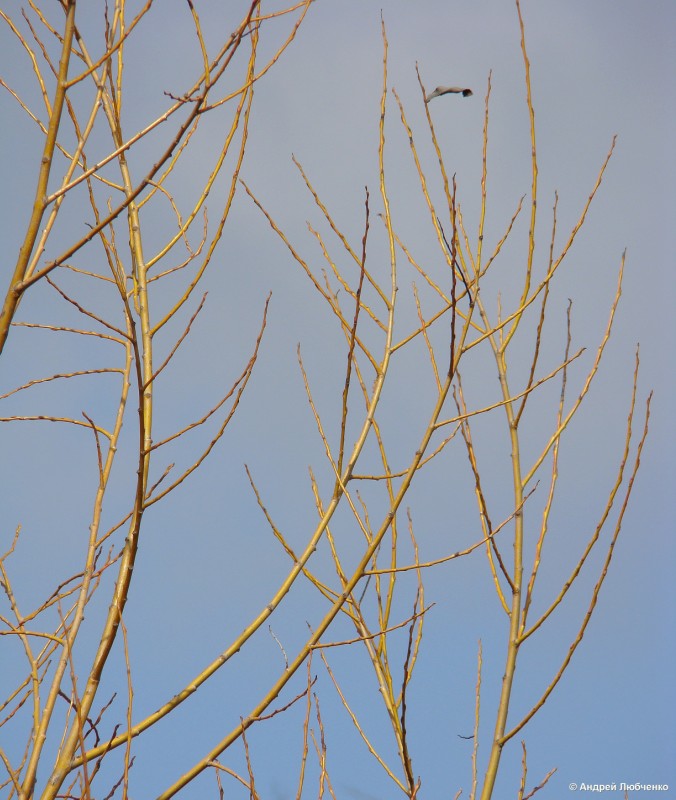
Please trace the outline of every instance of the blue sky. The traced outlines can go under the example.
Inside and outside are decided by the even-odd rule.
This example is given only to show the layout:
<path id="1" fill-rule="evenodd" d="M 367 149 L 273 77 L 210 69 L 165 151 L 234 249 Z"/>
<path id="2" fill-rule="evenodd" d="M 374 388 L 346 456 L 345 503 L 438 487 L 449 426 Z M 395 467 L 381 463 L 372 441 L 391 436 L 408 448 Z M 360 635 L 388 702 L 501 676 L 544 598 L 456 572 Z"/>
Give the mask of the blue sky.
<path id="1" fill-rule="evenodd" d="M 554 511 L 540 603 L 557 590 L 596 523 L 620 456 L 636 342 L 640 342 L 639 412 L 649 390 L 654 389 L 651 430 L 619 543 L 594 617 L 561 685 L 520 736 L 528 744 L 530 789 L 554 766 L 559 770 L 538 796 L 555 800 L 576 796 L 569 783 L 674 783 L 674 501 L 674 288 L 674 27 L 676 12 L 671 2 L 523 2 L 536 117 L 542 225 L 537 240 L 546 259 L 553 193 L 558 190 L 560 242 L 580 213 L 615 134 L 618 140 L 608 171 L 552 300 L 553 329 L 549 365 L 561 354 L 566 298 L 573 298 L 574 344 L 589 347 L 571 381 L 578 389 L 605 325 L 622 253 L 626 248 L 626 276 L 612 340 L 592 392 L 562 451 L 561 498 Z M 205 283 L 209 296 L 189 347 L 180 351 L 157 393 L 157 439 L 210 406 L 243 366 L 260 327 L 264 298 L 272 291 L 268 328 L 255 374 L 235 422 L 199 475 L 148 514 L 127 615 L 136 687 L 134 717 L 141 718 L 173 695 L 230 641 L 266 603 L 288 566 L 255 502 L 243 466 L 247 463 L 276 522 L 299 548 L 317 518 L 307 472 L 311 464 L 325 495 L 332 485 L 298 372 L 296 346 L 300 343 L 316 401 L 329 425 L 338 417 L 345 348 L 318 295 L 242 190 Z M 389 82 L 403 101 L 434 196 L 442 195 L 415 72 L 416 63 L 428 90 L 441 83 L 473 87 L 474 97 L 440 97 L 430 107 L 448 169 L 457 174 L 459 197 L 470 232 L 478 228 L 484 95 L 491 71 L 487 241 L 496 242 L 530 183 L 530 144 L 516 9 L 506 1 L 317 0 L 292 47 L 256 87 L 251 133 L 242 177 L 318 273 L 322 256 L 305 225 L 322 221 L 290 158 L 294 153 L 355 247 L 363 232 L 364 185 L 371 191 L 373 264 L 387 259 L 376 215 L 383 209 L 378 192 L 377 138 L 382 72 L 381 8 L 389 42 Z M 429 571 L 426 582 L 427 615 L 423 649 L 409 690 L 411 750 L 425 799 L 469 796 L 471 743 L 457 737 L 472 732 L 477 642 L 482 639 L 484 663 L 480 768 L 484 765 L 502 669 L 506 631 L 484 558 L 480 553 Z M 78 566 L 96 479 L 91 441 L 61 427 L 15 423 L 1 426 L 3 542 L 22 524 L 22 543 L 11 562 L 14 582 L 27 607 Z M 279 647 L 266 627 L 190 705 L 137 744 L 131 796 L 154 797 L 237 723 L 285 667 Z M 423 559 L 437 558 L 477 540 L 478 521 L 467 459 L 460 443 L 415 481 L 408 501 Z M 125 98 L 128 130 L 147 122 L 165 106 L 164 89 L 178 95 L 185 87 L 182 70 L 195 64 L 195 53 L 172 50 L 187 19 L 180 3 L 168 3 L 153 10 L 126 58 L 130 81 Z M 338 797 L 386 800 L 397 793 L 360 743 L 317 656 L 313 665 L 326 730 L 329 774 Z M 4 156 L 2 233 L 6 253 L 16 254 L 29 211 L 40 140 L 5 92 L 1 98 Z M 522 653 L 512 712 L 515 719 L 539 696 L 563 657 L 586 605 L 600 562 L 596 556 L 568 603 Z M 392 94 L 388 100 L 386 162 L 396 228 L 425 264 L 440 259 L 412 169 L 409 147 Z M 114 350 L 16 328 L 3 355 L 0 393 L 34 377 L 113 360 Z M 303 709 L 296 709 L 250 731 L 249 743 L 261 798 L 295 797 Z M 382 424 L 394 439 L 393 456 L 403 462 L 417 441 L 429 402 L 429 367 L 414 349 L 384 401 Z M 393 752 L 371 667 L 358 645 L 327 652 L 342 685 L 385 754 Z M 109 412 L 112 379 L 26 392 L 5 402 L 1 414 Z M 291 654 L 324 607 L 307 586 L 292 594 L 270 621 L 275 635 Z M 509 474 L 502 429 L 489 423 L 477 442 L 497 511 L 509 513 Z M 178 198 L 191 196 L 223 135 L 223 118 L 207 118 L 195 158 L 173 185 Z M 22 321 L 69 320 L 50 292 L 38 286 L 19 308 Z M 133 475 L 131 453 L 123 448 L 107 515 L 110 523 L 126 508 Z M 517 796 L 521 753 L 517 740 L 507 745 L 495 797 Z M 512 297 L 523 249 L 509 250 L 491 291 Z M 28 63 L 1 58 L 2 76 L 36 102 Z M 498 387 L 488 364 L 462 375 L 479 405 Z M 209 43 L 221 41 L 226 20 L 207 2 L 201 9 Z M 160 212 L 147 229 L 148 248 L 165 238 L 174 221 Z M 179 795 L 191 799 L 218 795 L 212 773 Z M 403 581 L 396 611 L 403 620 L 411 613 L 414 583 Z M 169 458 L 188 465 L 205 436 L 175 449 Z M 335 524 L 335 535 L 359 542 L 346 513 Z M 152 140 L 131 157 L 139 172 L 152 161 Z M 53 248 L 82 226 L 76 206 Z M 213 226 L 227 186 L 224 181 L 210 194 Z M 534 452 L 552 415 L 534 415 Z M 101 688 L 105 698 L 125 686 L 120 670 Z M 402 267 L 400 290 L 410 314 L 411 275 Z M 96 631 L 96 606 L 81 655 L 85 662 Z M 291 681 L 280 705 L 303 689 L 304 674 Z M 268 53 L 283 33 L 280 25 L 261 44 Z M 170 302 L 172 285 L 157 292 L 157 309 Z M 249 795 L 224 777 L 228 798 Z M 354 635 L 342 621 L 326 640 Z M 222 760 L 242 770 L 241 749 Z M 392 647 L 402 658 L 407 638 L 403 631 Z M 14 653 L 3 660 L 12 676 L 20 661 Z M 119 699 L 110 716 L 124 721 L 124 701 Z M 124 447 L 134 443 L 130 417 Z"/>

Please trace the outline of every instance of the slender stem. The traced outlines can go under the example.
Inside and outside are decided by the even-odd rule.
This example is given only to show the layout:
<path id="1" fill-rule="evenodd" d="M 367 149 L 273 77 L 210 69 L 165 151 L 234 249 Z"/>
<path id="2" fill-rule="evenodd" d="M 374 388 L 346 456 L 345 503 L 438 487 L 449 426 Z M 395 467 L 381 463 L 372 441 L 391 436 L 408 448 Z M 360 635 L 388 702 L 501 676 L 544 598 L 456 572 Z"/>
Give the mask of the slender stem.
<path id="1" fill-rule="evenodd" d="M 68 85 L 68 72 L 75 29 L 75 18 L 76 4 L 75 0 L 66 0 L 66 18 L 55 95 L 40 166 L 34 203 L 28 227 L 0 314 L 0 354 L 4 348 L 12 321 L 17 309 L 23 291 L 21 287 L 39 232 L 41 221 L 47 205 L 46 200 L 48 184 L 52 166 L 58 131 L 62 116 Z"/>

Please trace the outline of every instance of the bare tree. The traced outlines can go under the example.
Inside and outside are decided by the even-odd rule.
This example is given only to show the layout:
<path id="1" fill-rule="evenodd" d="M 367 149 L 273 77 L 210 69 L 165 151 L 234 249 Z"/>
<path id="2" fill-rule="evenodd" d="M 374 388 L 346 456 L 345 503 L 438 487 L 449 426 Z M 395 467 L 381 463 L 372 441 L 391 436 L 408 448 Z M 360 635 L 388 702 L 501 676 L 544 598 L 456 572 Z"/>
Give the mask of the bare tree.
<path id="1" fill-rule="evenodd" d="M 72 408 L 82 400 L 81 386 L 99 382 L 108 404 L 95 414 L 62 413 L 56 393 L 39 395 L 56 410 L 2 415 L 2 422 L 29 431 L 25 444 L 39 458 L 40 426 L 54 422 L 69 437 L 88 435 L 96 477 L 93 496 L 79 498 L 91 511 L 87 531 L 77 532 L 77 567 L 28 592 L 13 577 L 17 557 L 28 558 L 17 527 L 0 561 L 5 602 L 1 630 L 16 669 L 3 688 L 2 723 L 11 743 L 0 749 L 8 798 L 129 796 L 137 741 L 176 718 L 176 744 L 191 735 L 178 721 L 178 711 L 224 669 L 233 688 L 244 680 L 233 658 L 262 634 L 274 638 L 284 661 L 275 678 L 226 723 L 221 737 L 176 778 L 168 767 L 158 798 L 173 798 L 207 771 L 222 798 L 226 781 L 258 798 L 250 731 L 303 709 L 296 797 L 310 790 L 334 797 L 325 724 L 315 681 L 321 664 L 330 681 L 322 703 L 338 698 L 368 752 L 404 797 L 419 798 L 425 778 L 416 771 L 408 689 L 419 658 L 430 601 L 425 592 L 425 572 L 482 550 L 508 634 L 497 707 L 481 705 L 483 652 L 479 648 L 471 798 L 492 798 L 504 747 L 521 732 L 556 688 L 587 629 L 614 552 L 646 437 L 649 408 L 636 435 L 638 354 L 619 467 L 597 523 L 560 588 L 543 587 L 540 575 L 558 485 L 560 444 L 598 373 L 619 302 L 624 258 L 602 337 L 584 373 L 578 368 L 584 348 L 574 349 L 571 311 L 555 320 L 556 281 L 601 184 L 614 141 L 572 229 L 558 242 L 556 199 L 545 257 L 535 245 L 538 198 L 538 154 L 525 34 L 518 1 L 532 157 L 531 194 L 505 217 L 504 233 L 491 246 L 485 241 L 491 80 L 485 94 L 480 220 L 475 238 L 466 226 L 455 178 L 449 175 L 427 101 L 440 93 L 472 91 L 440 87 L 428 96 L 419 75 L 420 104 L 426 114 L 425 146 L 408 120 L 404 104 L 388 82 L 388 44 L 383 24 L 383 78 L 380 102 L 377 201 L 365 190 L 362 227 L 356 234 L 342 229 L 299 161 L 294 160 L 326 231 L 309 226 L 325 262 L 319 269 L 284 232 L 260 190 L 241 180 L 256 84 L 276 63 L 299 31 L 312 0 L 267 11 L 255 0 L 215 51 L 191 2 L 185 10 L 200 68 L 176 94 L 167 90 L 165 110 L 129 131 L 123 109 L 125 54 L 152 21 L 150 1 L 131 16 L 122 0 L 95 22 L 79 19 L 74 0 L 64 0 L 56 10 L 32 3 L 24 17 L 1 15 L 34 70 L 43 108 L 41 113 L 4 80 L 2 85 L 41 133 L 43 144 L 31 213 L 0 317 L 0 346 L 10 352 L 16 337 L 74 337 L 93 346 L 95 365 L 67 371 L 34 372 L 19 385 L 2 388 L 4 403 L 64 385 Z M 232 345 L 241 363 L 220 396 L 195 409 L 192 420 L 160 433 L 161 391 L 209 300 L 197 292 L 218 249 L 240 186 L 306 275 L 342 341 L 342 353 L 323 368 L 340 387 L 337 420 L 321 408 L 299 346 L 298 363 L 317 437 L 326 458 L 322 476 L 309 472 L 316 523 L 299 541 L 279 524 L 252 470 L 247 470 L 253 495 L 288 568 L 279 583 L 264 586 L 269 601 L 249 617 L 231 602 L 241 633 L 222 640 L 217 655 L 204 654 L 198 672 L 151 714 L 135 712 L 140 700 L 127 645 L 128 605 L 149 509 L 182 491 L 221 442 L 246 394 L 268 328 L 268 301 L 259 310 L 259 327 L 245 354 Z M 451 447 L 464 448 L 475 493 L 457 504 L 477 503 L 477 525 L 471 540 L 432 560 L 406 503 L 414 477 L 436 468 Z M 576 633 L 563 649 L 560 666 L 533 695 L 527 713 L 509 714 L 518 656 L 566 600 L 593 552 L 601 550 L 601 565 Z M 385 122 L 393 103 L 405 134 L 440 267 L 425 266 L 398 232 L 395 197 L 389 190 Z M 406 353 L 422 355 L 427 365 L 426 407 L 411 429 L 419 432 L 406 460 L 401 459 L 401 430 L 387 422 L 393 389 L 407 378 Z M 484 420 L 501 421 L 509 444 L 502 480 L 511 484 L 509 508 L 496 510 L 480 453 Z M 331 655 L 364 653 L 379 689 L 371 707 L 355 708 Z M 292 645 L 270 627 L 270 618 L 296 593 L 309 592 L 315 605 L 306 635 Z M 218 115 L 224 135 L 192 200 L 179 189 L 178 171 L 203 165 L 202 122 Z M 515 297 L 496 288 L 496 269 L 524 215 L 527 230 Z M 380 702 L 392 733 L 390 742 L 376 740 L 368 719 Z M 473 387 L 476 373 L 497 375 L 498 393 L 485 403 Z M 440 197 L 435 197 L 420 154 L 430 147 L 439 165 Z M 529 420 L 550 413 L 551 429 L 533 451 Z M 50 300 L 45 317 L 36 319 L 27 300 L 40 286 Z M 528 791 L 525 743 L 519 798 L 530 797 L 546 783 L 553 771 Z M 563 328 L 565 345 L 553 363 L 546 336 Z M 215 222 L 207 210 L 207 197 L 219 187 L 224 199 Z M 102 686 L 126 685 L 126 709 L 102 690 Z M 237 745 L 244 767 L 222 761 Z M 193 457 L 178 446 L 203 437 Z M 86 221 L 87 233 L 73 236 L 73 219 Z M 169 213 L 174 221 L 170 232 L 155 222 Z M 478 754 L 485 742 L 486 772 L 480 774 Z M 415 279 L 410 294 L 402 290 L 404 275 Z M 527 375 L 514 368 L 515 352 Z"/>

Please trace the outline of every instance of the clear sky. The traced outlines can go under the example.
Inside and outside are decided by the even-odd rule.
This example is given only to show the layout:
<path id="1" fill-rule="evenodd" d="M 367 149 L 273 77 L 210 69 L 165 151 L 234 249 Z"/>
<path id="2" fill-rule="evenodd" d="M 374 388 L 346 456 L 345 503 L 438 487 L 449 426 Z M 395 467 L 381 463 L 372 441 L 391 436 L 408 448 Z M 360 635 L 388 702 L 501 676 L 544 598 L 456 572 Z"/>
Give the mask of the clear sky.
<path id="1" fill-rule="evenodd" d="M 530 789 L 554 766 L 558 771 L 538 796 L 558 800 L 580 796 L 568 784 L 638 782 L 676 786 L 674 720 L 674 548 L 674 372 L 676 91 L 675 8 L 673 2 L 523 0 L 540 158 L 541 259 L 547 258 L 550 209 L 558 190 L 560 241 L 579 215 L 615 135 L 618 141 L 600 190 L 551 303 L 563 326 L 567 297 L 573 298 L 574 345 L 589 347 L 576 377 L 578 390 L 604 328 L 622 254 L 626 250 L 626 274 L 615 330 L 594 389 L 562 452 L 562 495 L 552 519 L 552 542 L 543 574 L 554 594 L 593 528 L 619 462 L 636 346 L 640 341 L 639 418 L 647 393 L 654 388 L 651 430 L 618 546 L 591 625 L 556 693 L 519 737 L 528 743 Z M 234 425 L 197 477 L 148 515 L 127 614 L 136 687 L 134 716 L 140 718 L 173 695 L 263 607 L 288 566 L 254 499 L 242 464 L 247 463 L 276 522 L 299 547 L 317 517 L 306 470 L 312 465 L 325 497 L 333 488 L 296 366 L 299 341 L 318 405 L 334 423 L 343 381 L 344 348 L 315 291 L 242 189 L 205 285 L 210 294 L 192 340 L 158 393 L 158 439 L 208 407 L 244 364 L 260 325 L 264 297 L 272 290 L 268 330 L 254 377 Z M 320 275 L 322 255 L 305 224 L 322 221 L 290 158 L 294 153 L 355 247 L 363 234 L 364 185 L 371 191 L 374 260 L 383 257 L 376 143 L 382 75 L 381 9 L 389 42 L 389 80 L 405 106 L 435 198 L 442 193 L 415 71 L 416 63 L 428 91 L 440 84 L 472 87 L 473 97 L 439 97 L 430 106 L 448 169 L 457 175 L 460 202 L 470 232 L 478 226 L 484 97 L 491 72 L 488 242 L 495 243 L 530 184 L 530 149 L 517 13 L 509 0 L 316 0 L 293 45 L 257 86 L 249 145 L 241 176 Z M 482 554 L 428 572 L 426 602 L 433 603 L 409 697 L 412 758 L 426 800 L 469 794 L 472 733 L 477 642 L 483 641 L 482 767 L 492 729 L 506 634 Z M 88 522 L 93 485 L 91 441 L 57 429 L 14 423 L 0 426 L 2 552 L 20 523 L 25 537 L 12 565 L 25 602 L 55 588 L 55 565 L 73 575 Z M 277 643 L 266 628 L 178 718 L 137 744 L 132 797 L 153 798 L 244 716 L 285 666 Z M 408 502 L 424 560 L 442 556 L 478 539 L 476 507 L 466 457 L 459 441 L 454 454 L 415 483 Z M 181 71 L 195 62 L 195 52 L 179 58 L 170 45 L 187 23 L 183 4 L 171 1 L 155 7 L 128 52 L 127 133 L 162 112 L 166 90 L 178 95 L 187 87 Z M 388 800 L 398 795 L 358 740 L 318 657 L 313 664 L 326 732 L 329 774 L 338 798 Z M 8 276 L 29 214 L 40 139 L 6 92 L 0 98 L 3 186 L 1 228 Z M 389 94 L 386 159 L 395 220 L 403 238 L 426 264 L 440 257 L 412 170 L 409 143 Z M 523 656 L 514 700 L 515 718 L 539 696 L 565 654 L 593 587 L 596 557 L 578 589 Z M 257 788 L 263 798 L 294 797 L 301 738 L 301 709 L 294 710 L 249 734 Z M 64 338 L 13 330 L 0 372 L 0 394 L 31 378 L 97 364 L 98 354 Z M 385 753 L 391 752 L 387 724 L 369 663 L 354 644 L 347 652 L 327 651 L 343 687 Z M 406 459 L 424 423 L 426 364 L 411 361 L 383 410 L 383 424 L 400 437 L 394 456 Z M 72 386 L 5 400 L 0 415 L 104 411 L 106 383 Z M 270 619 L 274 634 L 290 654 L 324 608 L 315 592 L 303 588 Z M 504 440 L 479 441 L 499 510 L 509 499 Z M 177 199 L 196 191 L 195 175 L 222 141 L 223 129 L 208 120 L 193 165 L 174 185 Z M 507 746 L 495 798 L 517 797 L 521 754 L 518 740 Z M 3 78 L 38 105 L 28 61 L 0 56 Z M 49 321 L 55 296 L 40 289 L 22 303 L 19 320 Z M 217 3 L 196 3 L 213 47 L 226 35 Z M 498 383 L 491 371 L 466 377 L 477 398 L 492 397 Z M 121 467 L 107 522 L 120 516 L 131 481 Z M 510 269 L 520 274 L 519 250 L 505 259 L 495 290 L 511 297 Z M 214 775 L 209 773 L 179 796 L 189 798 L 217 797 Z M 170 213 L 149 227 L 148 242 L 161 241 L 173 224 Z M 412 583 L 399 598 L 399 620 L 411 614 Z M 185 465 L 200 449 L 193 441 L 172 454 Z M 336 525 L 335 534 L 358 541 L 347 514 Z M 150 145 L 131 160 L 139 170 L 153 162 Z M 301 674 L 278 701 L 283 704 L 304 688 Z M 210 195 L 215 225 L 226 182 Z M 269 53 L 281 35 L 273 28 L 261 46 Z M 400 293 L 409 295 L 413 274 L 402 272 Z M 547 364 L 555 364 L 563 336 L 557 334 Z M 354 635 L 343 622 L 326 640 Z M 225 797 L 249 796 L 231 780 Z M 125 691 L 123 674 L 103 691 Z M 241 753 L 222 760 L 241 770 Z M 114 717 L 124 725 L 124 700 Z M 0 46 L 12 39 L 3 27 Z"/>

